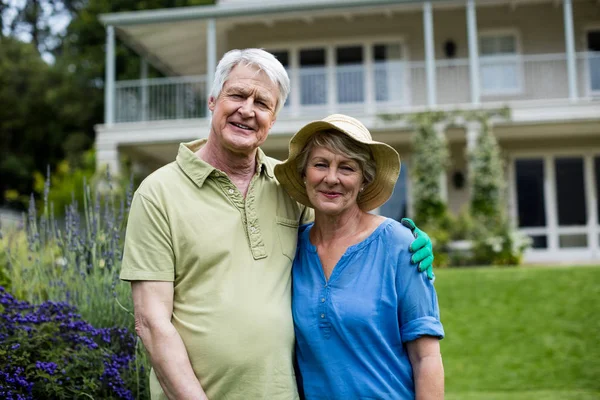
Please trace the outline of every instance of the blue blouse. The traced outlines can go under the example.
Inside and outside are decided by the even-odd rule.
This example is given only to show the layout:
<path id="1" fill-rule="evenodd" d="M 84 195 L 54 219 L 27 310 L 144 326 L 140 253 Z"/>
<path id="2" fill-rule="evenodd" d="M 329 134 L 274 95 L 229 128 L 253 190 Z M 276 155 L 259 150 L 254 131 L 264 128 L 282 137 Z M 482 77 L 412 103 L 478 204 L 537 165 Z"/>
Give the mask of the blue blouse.
<path id="1" fill-rule="evenodd" d="M 409 244 L 415 239 L 410 230 L 394 220 L 386 219 L 368 238 L 348 248 L 335 267 L 328 281 L 325 278 L 315 246 L 310 243 L 309 234 L 313 223 L 300 228 L 297 253 L 293 265 L 293 299 L 292 304 L 296 338 L 296 353 L 299 370 L 299 385 L 307 400 L 320 399 L 411 399 L 415 397 L 413 374 L 405 343 L 426 335 L 443 338 L 444 332 L 440 320 L 436 293 L 432 282 L 410 262 Z"/>

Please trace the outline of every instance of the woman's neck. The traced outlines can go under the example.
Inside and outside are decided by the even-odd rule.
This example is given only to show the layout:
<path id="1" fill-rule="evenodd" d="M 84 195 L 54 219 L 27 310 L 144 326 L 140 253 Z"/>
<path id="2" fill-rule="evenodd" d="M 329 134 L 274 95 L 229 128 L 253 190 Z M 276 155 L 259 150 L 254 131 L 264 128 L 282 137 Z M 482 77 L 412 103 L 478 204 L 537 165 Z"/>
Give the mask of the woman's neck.
<path id="1" fill-rule="evenodd" d="M 367 226 L 372 215 L 363 211 L 358 207 L 348 210 L 342 214 L 334 215 L 328 215 L 315 211 L 315 222 L 311 234 L 311 241 L 315 244 L 321 244 L 332 243 L 338 241 L 342 241 L 347 238 L 354 237 Z"/>

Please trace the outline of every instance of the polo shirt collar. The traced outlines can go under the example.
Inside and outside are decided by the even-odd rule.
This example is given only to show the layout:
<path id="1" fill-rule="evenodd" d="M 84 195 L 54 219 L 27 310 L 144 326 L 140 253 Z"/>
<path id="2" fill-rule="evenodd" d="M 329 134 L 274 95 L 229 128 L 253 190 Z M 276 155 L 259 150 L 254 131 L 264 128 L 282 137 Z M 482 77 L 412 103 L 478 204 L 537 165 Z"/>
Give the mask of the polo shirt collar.
<path id="1" fill-rule="evenodd" d="M 216 168 L 201 159 L 195 154 L 207 141 L 207 139 L 199 139 L 194 141 L 186 143 L 180 143 L 178 153 L 176 158 L 176 162 L 179 167 L 184 173 L 200 187 L 202 187 L 206 179 L 211 173 L 215 174 L 219 172 Z M 274 179 L 274 174 L 273 166 L 266 162 L 266 156 L 263 151 L 259 147 L 257 154 L 257 173 L 264 172 L 269 178 Z"/>

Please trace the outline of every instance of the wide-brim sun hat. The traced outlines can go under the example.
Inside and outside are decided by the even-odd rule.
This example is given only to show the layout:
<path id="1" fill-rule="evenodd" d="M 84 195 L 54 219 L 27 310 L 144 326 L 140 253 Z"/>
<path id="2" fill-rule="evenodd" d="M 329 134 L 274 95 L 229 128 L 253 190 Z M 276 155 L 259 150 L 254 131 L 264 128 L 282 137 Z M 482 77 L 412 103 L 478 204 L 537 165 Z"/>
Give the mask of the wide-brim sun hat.
<path id="1" fill-rule="evenodd" d="M 400 172 L 400 158 L 395 149 L 385 143 L 374 141 L 368 129 L 358 120 L 349 116 L 341 114 L 333 114 L 321 120 L 310 122 L 298 131 L 291 139 L 289 145 L 289 156 L 286 161 L 275 166 L 275 174 L 277 179 L 291 197 L 298 202 L 309 207 L 312 207 L 305 188 L 304 179 L 298 171 L 296 160 L 311 137 L 318 132 L 330 130 L 337 131 L 360 143 L 367 145 L 370 149 L 376 165 L 376 172 L 373 181 L 365 187 L 358 197 L 357 203 L 361 210 L 370 211 L 384 204 L 391 196 Z"/>

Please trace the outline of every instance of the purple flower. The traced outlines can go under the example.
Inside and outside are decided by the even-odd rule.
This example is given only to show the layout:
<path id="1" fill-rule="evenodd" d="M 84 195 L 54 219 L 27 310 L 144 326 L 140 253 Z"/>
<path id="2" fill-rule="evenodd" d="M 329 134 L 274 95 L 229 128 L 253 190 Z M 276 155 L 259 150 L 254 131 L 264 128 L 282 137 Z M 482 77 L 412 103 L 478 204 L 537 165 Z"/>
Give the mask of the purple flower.
<path id="1" fill-rule="evenodd" d="M 43 362 L 37 361 L 36 364 L 36 368 L 37 368 L 49 374 L 50 375 L 54 375 L 58 367 L 56 363 L 52 362 Z"/>

